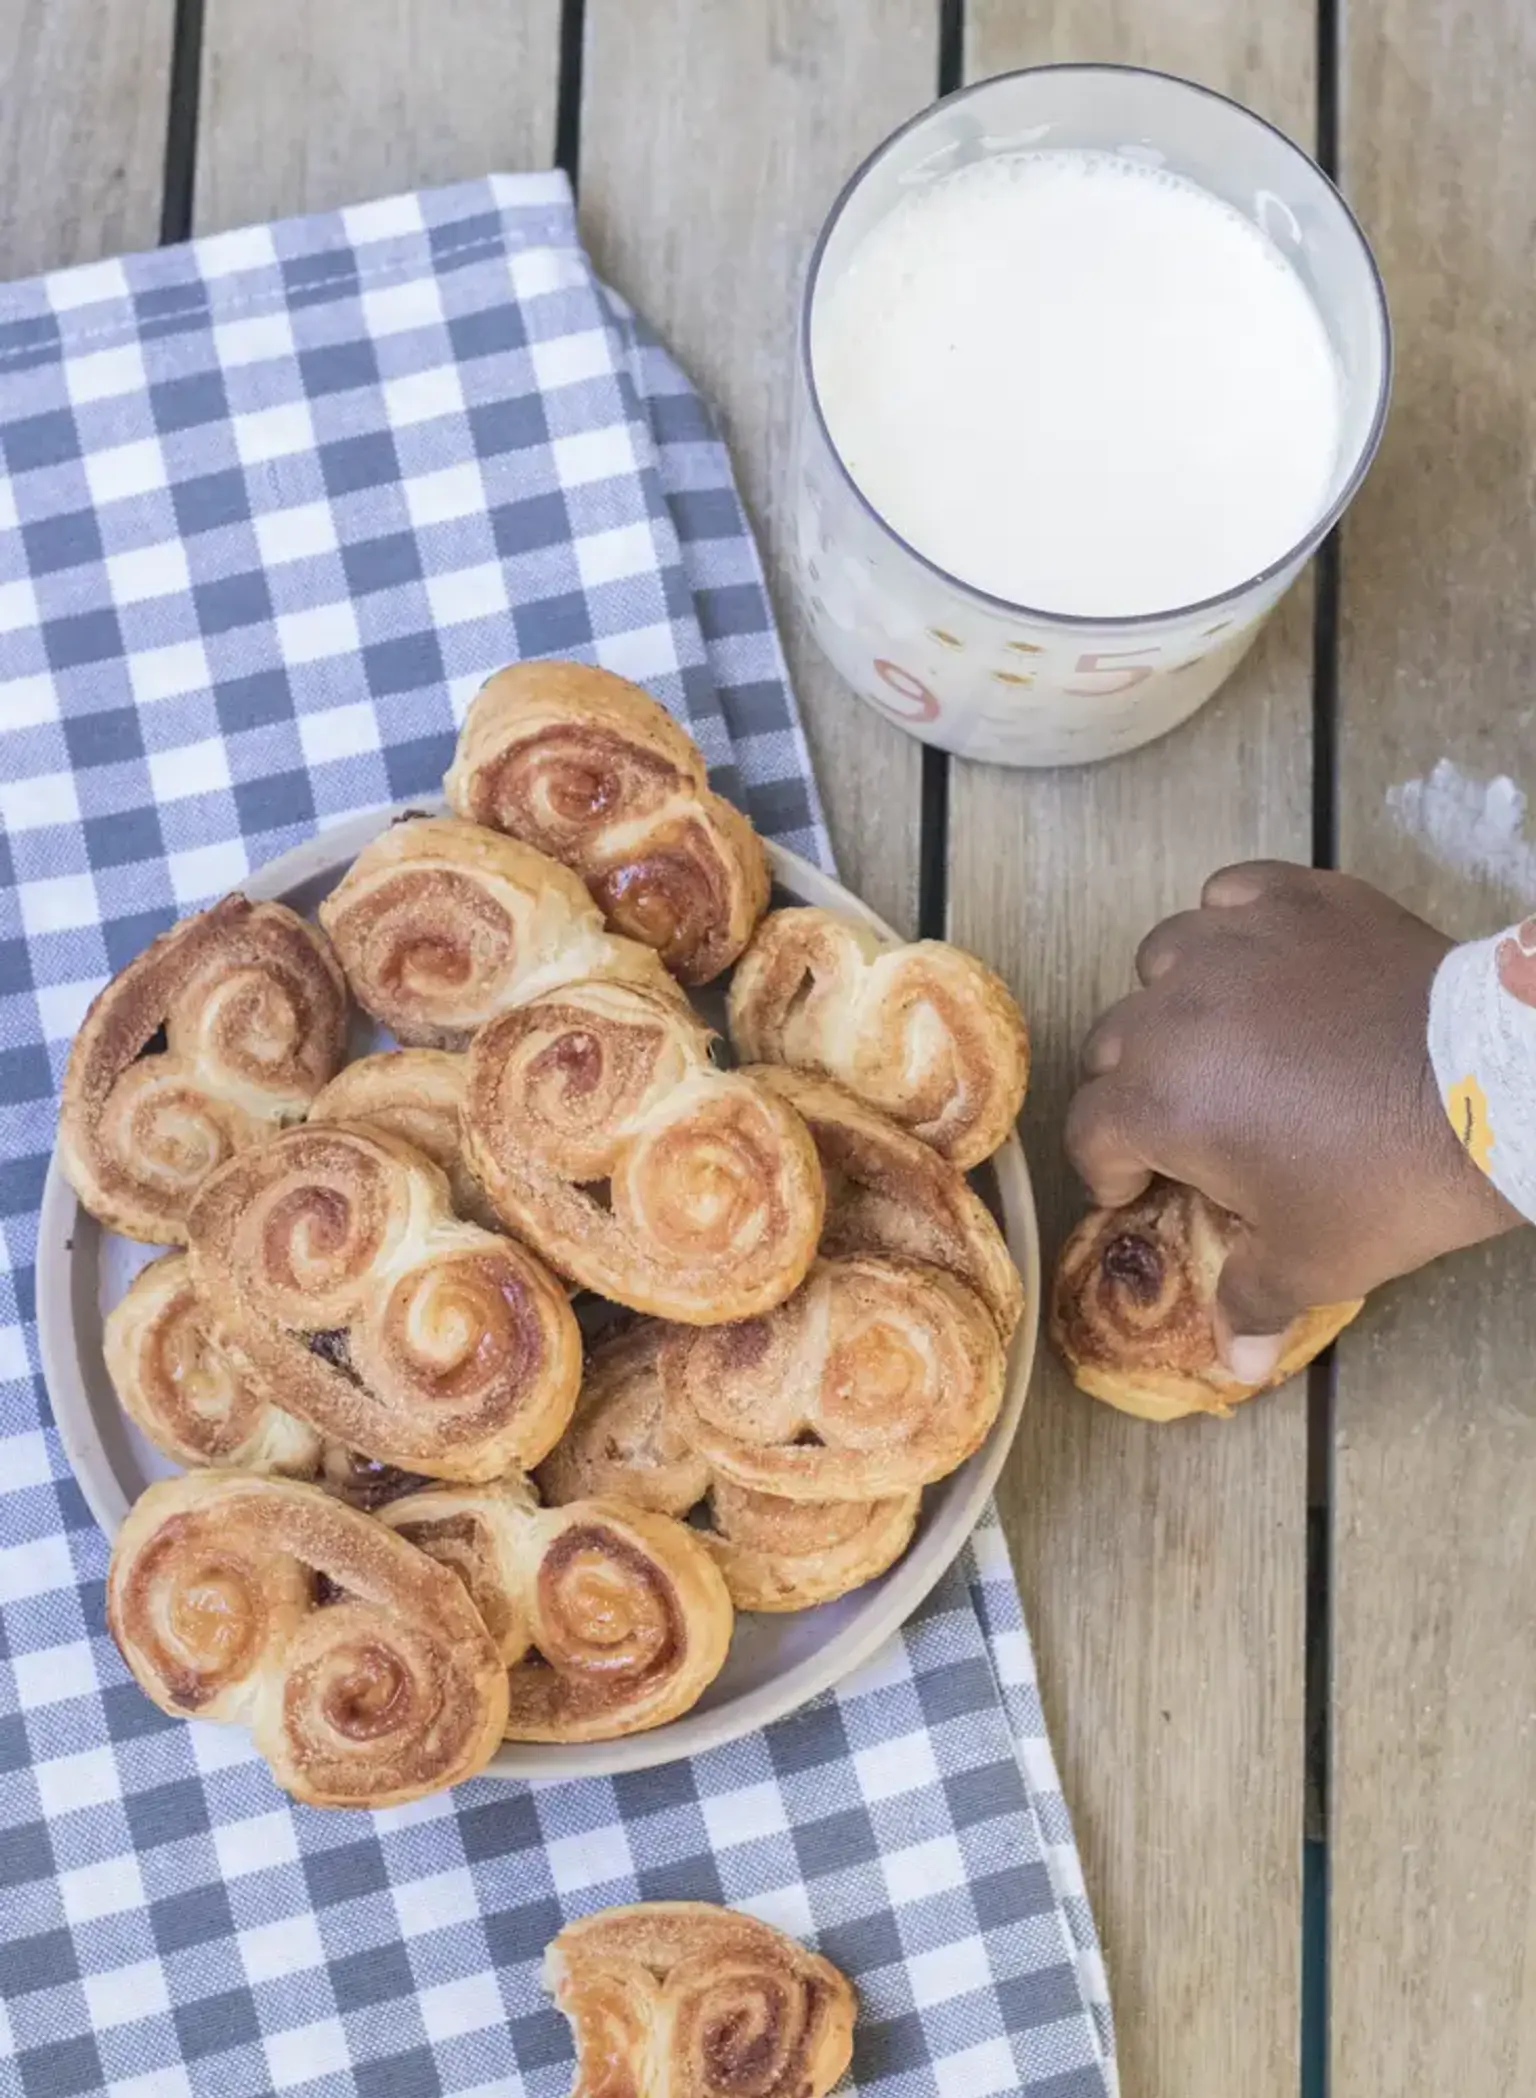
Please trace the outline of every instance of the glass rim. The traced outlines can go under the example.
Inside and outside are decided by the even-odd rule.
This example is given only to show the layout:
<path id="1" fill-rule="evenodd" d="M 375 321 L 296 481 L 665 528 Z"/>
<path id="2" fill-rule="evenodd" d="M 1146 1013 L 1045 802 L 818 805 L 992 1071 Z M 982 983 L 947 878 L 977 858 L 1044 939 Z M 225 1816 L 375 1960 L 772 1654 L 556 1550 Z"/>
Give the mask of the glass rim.
<path id="1" fill-rule="evenodd" d="M 1390 403 L 1394 365 L 1393 331 L 1384 282 L 1373 249 L 1354 211 L 1326 170 L 1278 126 L 1227 94 L 1161 69 L 1120 63 L 1067 61 L 1012 69 L 968 84 L 926 105 L 880 140 L 849 175 L 825 217 L 811 251 L 802 297 L 797 347 L 801 376 L 816 426 L 844 484 L 877 528 L 922 568 L 959 593 L 997 611 L 1054 626 L 1087 631 L 1142 630 L 1221 609 L 1309 559 L 1338 522 L 1360 488 L 1378 450 Z M 1150 79 L 1221 104 L 1275 139 L 1314 173 L 1333 200 L 1364 261 L 1379 325 L 1382 367 L 1371 419 L 1353 464 L 1338 492 L 1310 527 L 1277 558 L 1243 580 L 1207 597 L 1150 612 L 1098 615 L 1052 611 L 1001 596 L 954 574 L 915 546 L 883 515 L 851 472 L 830 431 L 818 391 L 811 348 L 811 318 L 826 248 L 854 194 L 890 151 L 940 111 L 1010 81 L 1054 74 L 1114 74 Z"/>

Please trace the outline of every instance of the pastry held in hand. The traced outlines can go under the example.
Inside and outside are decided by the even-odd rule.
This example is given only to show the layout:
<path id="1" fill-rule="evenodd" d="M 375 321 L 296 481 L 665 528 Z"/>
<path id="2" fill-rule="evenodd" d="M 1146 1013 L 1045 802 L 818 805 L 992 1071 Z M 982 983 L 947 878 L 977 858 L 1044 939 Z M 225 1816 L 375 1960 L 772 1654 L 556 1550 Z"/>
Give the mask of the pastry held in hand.
<path id="1" fill-rule="evenodd" d="M 937 1269 L 863 1254 L 817 1262 L 801 1291 L 771 1314 L 727 1327 L 669 1334 L 660 1354 L 668 1423 L 719 1475 L 760 1492 L 807 1500 L 866 1500 L 907 1493 L 946 1476 L 978 1448 L 998 1415 L 1004 1391 L 1005 1353 L 996 1326 L 976 1294 Z"/>
<path id="2" fill-rule="evenodd" d="M 792 1107 L 750 1080 L 711 1065 L 709 1031 L 684 1003 L 629 984 L 587 981 L 530 1001 L 481 1028 L 470 1047 L 464 1121 L 466 1158 L 500 1217 L 566 1275 L 618 1303 L 691 1325 L 741 1318 L 784 1300 L 802 1279 L 814 1254 L 825 1208 L 822 1174 L 810 1136 Z"/>
<path id="3" fill-rule="evenodd" d="M 502 1737 L 507 1705 L 506 1679 L 492 1640 L 460 1586 L 447 1571 L 375 1521 L 313 1487 L 230 1472 L 203 1471 L 151 1485 L 132 1508 L 113 1548 L 107 1586 L 107 1623 L 132 1673 L 153 1702 L 169 1714 L 245 1724 L 280 1785 L 307 1805 L 380 1807 L 419 1798 L 480 1772 Z"/>
<path id="4" fill-rule="evenodd" d="M 607 1909 L 569 1923 L 548 1946 L 543 1981 L 573 2028 L 578 2063 L 571 2098 L 824 2098 L 849 2066 L 857 2004 L 853 1988 L 832 1964 L 758 1919 L 702 1902 L 656 1902 Z"/>
<path id="5" fill-rule="evenodd" d="M 575 1414 L 566 1433 L 536 1474 L 540 1493 L 551 1506 L 593 1495 L 610 1495 L 662 1514 L 684 1517 L 707 1497 L 708 1524 L 695 1530 L 712 1553 L 738 1610 L 782 1612 L 803 1609 L 842 1596 L 888 1570 L 910 1543 L 921 1501 L 918 1490 L 872 1501 L 795 1501 L 746 1489 L 712 1475 L 707 1462 L 692 1450 L 666 1416 L 657 1360 L 668 1330 L 657 1322 L 644 1322 L 599 1343 L 590 1356 Z"/>
<path id="6" fill-rule="evenodd" d="M 669 969 L 686 984 L 706 983 L 737 958 L 767 904 L 770 884 L 765 850 L 745 816 L 709 788 L 701 752 L 661 705 L 638 687 L 605 671 L 573 663 L 532 662 L 504 668 L 480 690 L 466 717 L 444 791 L 458 815 L 525 840 L 579 873 L 614 930 L 657 950 Z"/>
<path id="7" fill-rule="evenodd" d="M 301 1116 L 343 1060 L 347 1011 L 345 982 L 324 936 L 286 907 L 233 895 L 160 935 L 97 994 L 75 1039 L 65 1075 L 58 1152 L 65 1174 L 91 1216 L 129 1237 L 153 1243 L 184 1244 L 188 1206 L 203 1180 L 227 1158 Z"/>
<path id="8" fill-rule="evenodd" d="M 1360 1300 L 1309 1309 L 1289 1327 L 1275 1372 L 1260 1386 L 1237 1381 L 1219 1360 L 1215 1318 L 1216 1293 L 1222 1267 L 1242 1228 L 1236 1219 L 1187 1186 L 1156 1180 L 1142 1196 L 1122 1209 L 1092 1211 L 1075 1229 L 1063 1247 L 1054 1282 L 1050 1334 L 1078 1386 L 1090 1395 L 1149 1420 L 1166 1421 L 1199 1412 L 1225 1414 L 1237 1404 L 1286 1381 L 1316 1356 L 1359 1312 Z"/>
<path id="9" fill-rule="evenodd" d="M 580 1377 L 580 1337 L 565 1291 L 527 1248 L 452 1215 L 445 1175 L 399 1137 L 361 1125 L 302 1125 L 231 1161 L 204 1186 L 190 1214 L 191 1275 L 221 1346 L 247 1378 L 337 1443 L 389 1465 L 438 1478 L 483 1479 L 537 1462 L 556 1441 L 573 1408 Z"/>
<path id="10" fill-rule="evenodd" d="M 558 984 L 589 978 L 625 978 L 670 993 L 672 982 L 649 949 L 611 936 L 579 878 L 527 844 L 451 818 L 414 818 L 394 823 L 369 843 L 319 910 L 358 1003 L 408 1045 L 456 1049 L 492 1015 Z"/>
<path id="11" fill-rule="evenodd" d="M 966 951 L 932 939 L 906 945 L 888 943 L 859 922 L 819 908 L 803 907 L 773 912 L 764 920 L 733 976 L 729 999 L 730 1036 L 741 1061 L 785 1064 L 831 1076 L 965 1170 L 988 1158 L 1007 1138 L 1022 1105 L 1029 1072 L 1029 1040 L 1022 1013 L 1001 979 Z"/>
<path id="12" fill-rule="evenodd" d="M 494 1229 L 498 1221 L 463 1157 L 460 1122 L 466 1071 L 463 1055 L 431 1048 L 381 1051 L 349 1063 L 318 1095 L 306 1117 L 310 1123 L 352 1122 L 380 1128 L 404 1139 L 447 1174 L 454 1211 L 459 1215 Z"/>
<path id="13" fill-rule="evenodd" d="M 1007 1342 L 1023 1313 L 1024 1285 L 997 1223 L 961 1173 L 948 1160 L 835 1081 L 785 1065 L 747 1066 L 746 1074 L 787 1100 L 805 1120 L 820 1156 L 827 1185 L 827 1214 L 820 1244 L 822 1254 L 877 1253 L 918 1261 L 949 1273 L 980 1295 Z"/>
<path id="14" fill-rule="evenodd" d="M 664 1724 L 692 1707 L 724 1664 L 734 1616 L 723 1580 L 701 1541 L 683 1524 L 617 1500 L 585 1499 L 559 1509 L 540 1509 L 525 1481 L 506 1479 L 476 1488 L 433 1488 L 390 1505 L 379 1519 L 457 1573 L 491 1632 L 509 1674 L 508 1739 L 568 1743 L 611 1739 Z"/>

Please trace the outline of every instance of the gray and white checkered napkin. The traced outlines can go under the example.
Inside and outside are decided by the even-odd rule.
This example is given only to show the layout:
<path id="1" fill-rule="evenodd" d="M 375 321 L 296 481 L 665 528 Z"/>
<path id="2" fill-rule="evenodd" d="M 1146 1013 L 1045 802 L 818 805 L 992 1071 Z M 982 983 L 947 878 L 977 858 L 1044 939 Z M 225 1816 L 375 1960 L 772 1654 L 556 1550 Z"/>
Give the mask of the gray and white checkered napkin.
<path id="1" fill-rule="evenodd" d="M 1040 1710 L 1018 1597 L 995 1523 L 878 1660 L 792 1719 L 696 1760 L 609 1781 L 533 1786 L 480 1781 L 418 1806 L 361 1817 L 292 1808 L 235 1731 L 165 1721 L 126 1676 L 102 1622 L 105 1547 L 73 1485 L 46 1407 L 31 1320 L 36 1214 L 68 1040 L 95 988 L 167 923 L 338 815 L 435 787 L 470 692 L 510 655 L 577 655 L 642 681 L 684 719 L 764 832 L 825 858 L 825 834 L 753 544 L 707 413 L 665 353 L 588 268 L 560 176 L 506 177 L 227 235 L 0 290 L 0 1212 L 0 2092 L 43 2098 L 301 2093 L 318 2098 L 565 2090 L 569 2042 L 536 1983 L 541 1950 L 565 1917 L 614 1901 L 686 1895 L 736 1903 L 821 1946 L 859 1985 L 858 2088 L 942 2098 L 1105 2098 L 1114 2078 L 1103 1973 Z"/>

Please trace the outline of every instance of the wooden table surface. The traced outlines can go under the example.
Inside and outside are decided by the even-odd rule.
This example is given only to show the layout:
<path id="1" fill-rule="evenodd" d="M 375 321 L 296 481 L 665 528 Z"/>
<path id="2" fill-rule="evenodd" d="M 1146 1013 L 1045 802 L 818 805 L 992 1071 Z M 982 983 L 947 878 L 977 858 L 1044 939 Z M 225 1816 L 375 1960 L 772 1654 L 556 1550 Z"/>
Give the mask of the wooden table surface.
<path id="1" fill-rule="evenodd" d="M 1261 853 L 1336 860 L 1463 935 L 1515 916 L 1536 849 L 1441 864 L 1404 821 L 1402 788 L 1443 762 L 1536 789 L 1536 138 L 1536 17 L 1527 0 L 1377 0 L 1341 11 L 1307 0 L 573 0 L 163 0 L 0 0 L 0 267 L 11 276 L 202 231 L 559 157 L 578 176 L 585 234 L 601 267 L 655 322 L 720 409 L 771 567 L 845 876 L 898 925 L 950 930 L 1010 976 L 1034 1020 L 1039 1057 L 1027 1131 L 1052 1239 L 1076 1206 L 1056 1144 L 1076 1038 L 1127 981 L 1138 936 L 1222 861 Z M 1397 397 L 1383 455 L 1319 581 L 1298 587 L 1228 691 L 1181 733 L 1115 764 L 1070 774 L 1012 774 L 935 761 L 846 695 L 811 650 L 781 587 L 791 329 L 797 278 L 818 221 L 853 163 L 939 87 L 1026 63 L 1073 58 L 1129 60 L 1184 73 L 1235 95 L 1335 162 L 1378 250 L 1398 327 Z M 1044 1364 L 1006 1484 L 1005 1506 L 1055 1741 L 1109 1958 L 1127 2098 L 1296 2098 L 1302 2049 L 1304 1771 L 1309 1722 L 1327 1753 L 1327 2050 L 1332 2098 L 1502 2098 L 1536 2089 L 1536 1242 L 1527 1234 L 1382 1295 L 1312 1379 L 1233 1419 L 1156 1432 L 1079 1398 Z"/>

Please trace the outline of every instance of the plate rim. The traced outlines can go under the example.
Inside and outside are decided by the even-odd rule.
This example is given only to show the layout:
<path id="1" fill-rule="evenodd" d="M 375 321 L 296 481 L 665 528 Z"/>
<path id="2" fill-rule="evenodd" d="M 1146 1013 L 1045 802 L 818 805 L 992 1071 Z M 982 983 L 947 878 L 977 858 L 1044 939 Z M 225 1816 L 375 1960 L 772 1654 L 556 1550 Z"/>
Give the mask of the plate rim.
<path id="1" fill-rule="evenodd" d="M 1024 1310 L 1009 1349 L 1002 1407 L 985 1443 L 966 1463 L 976 1467 L 964 1490 L 859 1611 L 818 1649 L 722 1708 L 686 1713 L 662 1727 L 603 1742 L 575 1744 L 503 1743 L 480 1776 L 505 1781 L 596 1778 L 656 1767 L 727 1745 L 792 1714 L 863 1666 L 910 1618 L 959 1556 L 980 1520 L 1017 1435 L 1037 1350 L 1041 1312 L 1041 1262 L 1038 1218 L 1030 1173 L 1016 1125 L 990 1162 L 997 1175 L 1005 1239 L 1024 1282 Z M 64 1453 L 92 1516 L 111 1543 L 130 1505 L 98 1432 L 76 1345 L 73 1234 L 81 1205 L 63 1173 L 55 1140 L 40 1204 L 36 1266 L 36 1312 L 42 1373 Z M 352 813 L 255 869 L 234 887 L 254 900 L 284 900 L 292 890 L 350 862 L 370 839 L 404 817 L 447 812 L 441 797 L 425 796 Z M 765 838 L 775 884 L 800 901 L 853 916 L 888 940 L 901 938 L 871 907 L 824 869 Z"/>

